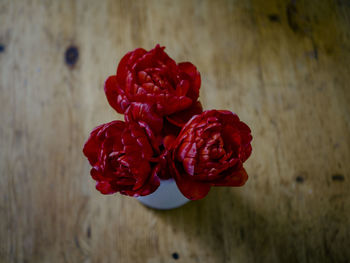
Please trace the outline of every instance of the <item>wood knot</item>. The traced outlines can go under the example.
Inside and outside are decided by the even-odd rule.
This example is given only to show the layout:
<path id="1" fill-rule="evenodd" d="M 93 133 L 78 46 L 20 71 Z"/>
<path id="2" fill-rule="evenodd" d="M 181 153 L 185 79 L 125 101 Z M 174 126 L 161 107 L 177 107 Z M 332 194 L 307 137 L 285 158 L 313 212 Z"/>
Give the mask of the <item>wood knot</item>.
<path id="1" fill-rule="evenodd" d="M 175 251 L 172 255 L 173 259 L 177 260 L 178 258 L 179 260 L 179 254 L 176 252 Z"/>
<path id="2" fill-rule="evenodd" d="M 297 176 L 295 180 L 296 180 L 297 183 L 303 183 L 304 181 L 304 177 L 299 175 L 300 176 Z"/>
<path id="3" fill-rule="evenodd" d="M 68 47 L 65 53 L 65 61 L 67 65 L 71 67 L 75 65 L 78 60 L 79 56 L 79 51 L 77 47 L 75 46 L 72 46 Z"/>

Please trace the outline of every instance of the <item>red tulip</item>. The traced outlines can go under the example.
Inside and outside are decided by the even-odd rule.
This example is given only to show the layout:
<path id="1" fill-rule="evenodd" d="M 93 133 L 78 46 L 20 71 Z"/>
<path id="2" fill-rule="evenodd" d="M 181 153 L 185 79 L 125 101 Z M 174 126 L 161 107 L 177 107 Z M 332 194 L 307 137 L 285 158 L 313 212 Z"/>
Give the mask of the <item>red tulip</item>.
<path id="1" fill-rule="evenodd" d="M 248 176 L 243 166 L 243 162 L 245 162 L 250 155 L 252 150 L 250 143 L 252 139 L 251 132 L 248 126 L 239 120 L 238 116 L 232 112 L 226 111 L 209 110 L 193 117 L 182 129 L 179 135 L 172 144 L 170 163 L 173 174 L 180 191 L 188 198 L 193 200 L 200 199 L 206 196 L 212 186 L 243 186 L 248 178 Z"/>
<path id="2" fill-rule="evenodd" d="M 156 151 L 152 145 L 145 129 L 135 122 L 126 123 L 121 121 L 112 121 L 112 122 L 98 126 L 91 133 L 89 138 L 85 144 L 83 151 L 92 166 L 91 173 L 92 178 L 97 182 L 96 188 L 103 194 L 111 194 L 117 192 L 125 195 L 134 196 L 140 196 L 147 195 L 155 191 L 160 183 L 159 179 L 155 173 L 155 168 L 157 164 L 155 157 Z"/>
<path id="3" fill-rule="evenodd" d="M 120 113 L 125 113 L 132 102 L 142 103 L 146 103 L 150 105 L 155 105 L 154 112 L 161 117 L 168 117 L 168 120 L 174 124 L 182 127 L 187 120 L 195 114 L 202 112 L 201 105 L 197 102 L 201 83 L 200 75 L 195 66 L 189 62 L 185 62 L 177 64 L 164 52 L 164 47 L 157 46 L 149 51 L 139 48 L 126 54 L 119 63 L 116 75 L 110 76 L 105 83 L 105 93 L 110 104 L 114 109 Z M 181 114 L 170 116 L 179 112 L 183 112 Z"/>

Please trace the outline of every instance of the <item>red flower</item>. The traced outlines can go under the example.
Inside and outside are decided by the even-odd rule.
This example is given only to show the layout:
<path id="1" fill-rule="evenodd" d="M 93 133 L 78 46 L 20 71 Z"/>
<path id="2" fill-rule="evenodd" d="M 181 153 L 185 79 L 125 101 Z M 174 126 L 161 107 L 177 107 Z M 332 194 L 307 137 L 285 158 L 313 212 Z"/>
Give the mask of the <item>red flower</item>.
<path id="1" fill-rule="evenodd" d="M 83 151 L 92 166 L 91 175 L 97 182 L 96 188 L 103 194 L 111 194 L 117 192 L 131 196 L 140 196 L 147 195 L 155 191 L 160 184 L 159 179 L 155 174 L 155 165 L 153 156 L 157 153 L 151 145 L 147 131 L 135 122 L 125 123 L 121 121 L 112 121 L 112 122 L 98 126 L 91 133 L 89 138 L 85 144 Z"/>
<path id="2" fill-rule="evenodd" d="M 251 132 L 248 126 L 244 123 L 240 121 L 237 115 L 228 111 L 224 111 L 210 110 L 193 117 L 182 129 L 172 146 L 170 161 L 175 180 L 181 192 L 188 198 L 194 200 L 205 197 L 209 191 L 211 186 L 241 186 L 245 184 L 248 176 L 242 164 L 250 156 L 252 149 L 250 143 L 252 139 Z"/>
<path id="3" fill-rule="evenodd" d="M 119 63 L 116 75 L 110 76 L 105 83 L 105 93 L 110 104 L 114 109 L 120 113 L 124 113 L 132 102 L 145 103 L 155 106 L 154 110 L 156 114 L 162 117 L 168 117 L 169 121 L 178 126 L 183 126 L 186 121 L 195 114 L 201 113 L 202 109 L 198 99 L 201 80 L 200 75 L 195 66 L 189 62 L 185 62 L 177 64 L 164 52 L 164 47 L 157 46 L 149 51 L 139 48 L 126 54 Z M 182 113 L 174 116 L 174 121 L 171 115 L 175 114 L 182 111 Z M 187 114 L 186 110 L 190 111 Z"/>
<path id="4" fill-rule="evenodd" d="M 104 87 L 108 102 L 117 112 L 124 114 L 125 122 L 115 121 L 99 126 L 92 131 L 88 140 L 85 144 L 83 151 L 92 166 L 91 175 L 97 182 L 96 188 L 103 194 L 108 194 L 119 192 L 126 195 L 135 196 L 148 195 L 155 191 L 160 183 L 160 179 L 174 178 L 181 192 L 188 198 L 194 200 L 202 198 L 207 194 L 212 186 L 243 186 L 248 176 L 242 165 L 250 155 L 252 150 L 250 143 L 252 139 L 251 132 L 248 126 L 239 120 L 238 116 L 228 111 L 222 111 L 212 110 L 203 112 L 202 106 L 198 99 L 201 82 L 200 75 L 195 66 L 188 62 L 176 64 L 164 51 L 164 47 L 157 46 L 149 51 L 139 48 L 126 54 L 119 63 L 116 74 L 107 79 Z"/>

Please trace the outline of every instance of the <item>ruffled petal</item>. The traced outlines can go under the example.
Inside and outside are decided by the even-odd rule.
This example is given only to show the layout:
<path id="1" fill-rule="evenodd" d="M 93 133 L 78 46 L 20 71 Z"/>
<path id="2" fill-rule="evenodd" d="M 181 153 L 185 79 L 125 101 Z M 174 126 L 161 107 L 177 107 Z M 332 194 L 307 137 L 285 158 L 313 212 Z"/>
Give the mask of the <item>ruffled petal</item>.
<path id="1" fill-rule="evenodd" d="M 109 76 L 105 82 L 104 89 L 107 99 L 111 107 L 115 109 L 116 111 L 120 113 L 124 113 L 130 103 L 122 90 L 117 82 L 116 76 Z"/>
<path id="2" fill-rule="evenodd" d="M 137 49 L 127 53 L 121 60 L 118 66 L 117 73 L 118 83 L 119 81 L 120 85 L 125 86 L 125 80 L 127 76 L 128 70 L 130 69 L 137 59 L 138 59 L 147 52 L 147 51 L 141 48 L 137 48 Z"/>
<path id="3" fill-rule="evenodd" d="M 183 176 L 178 173 L 176 173 L 175 180 L 178 187 L 182 194 L 187 198 L 191 200 L 196 200 L 204 198 L 208 193 L 209 192 L 211 187 L 210 184 L 201 182 L 200 181 L 192 180 L 186 176 Z"/>
<path id="4" fill-rule="evenodd" d="M 235 167 L 234 167 L 224 172 L 222 179 L 218 180 L 217 180 L 212 184 L 215 186 L 243 186 L 246 182 L 248 179 L 248 175 L 243 167 L 242 165 L 237 171 Z"/>
<path id="5" fill-rule="evenodd" d="M 99 149 L 101 144 L 101 142 L 97 137 L 98 132 L 104 127 L 104 124 L 93 129 L 93 130 L 90 134 L 89 138 L 88 139 L 84 145 L 83 150 L 84 155 L 88 158 L 89 162 L 92 166 L 94 166 L 98 160 Z"/>
<path id="6" fill-rule="evenodd" d="M 98 181 L 96 185 L 96 189 L 101 192 L 101 193 L 106 195 L 108 194 L 112 194 L 116 192 L 111 186 L 110 182 L 106 181 Z"/>
<path id="7" fill-rule="evenodd" d="M 199 91 L 201 84 L 201 79 L 200 74 L 197 69 L 192 63 L 188 62 L 183 62 L 178 64 L 179 71 L 181 72 L 179 76 L 187 75 L 187 77 L 190 81 L 190 87 L 187 93 L 187 96 L 193 100 L 196 101 L 199 96 Z"/>

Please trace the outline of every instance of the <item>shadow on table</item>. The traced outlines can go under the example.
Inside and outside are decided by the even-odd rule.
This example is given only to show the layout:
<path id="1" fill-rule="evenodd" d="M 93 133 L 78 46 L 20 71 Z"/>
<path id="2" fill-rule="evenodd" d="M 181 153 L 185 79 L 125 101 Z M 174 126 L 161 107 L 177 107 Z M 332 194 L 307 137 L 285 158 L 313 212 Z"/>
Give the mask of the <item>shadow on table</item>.
<path id="1" fill-rule="evenodd" d="M 198 260 L 210 257 L 217 262 L 345 262 L 349 257 L 346 229 L 346 216 L 342 217 L 332 210 L 324 211 L 322 218 L 317 216 L 312 220 L 305 220 L 297 211 L 293 211 L 289 203 L 281 204 L 279 200 L 275 200 L 277 206 L 265 206 L 274 208 L 269 212 L 262 207 L 255 209 L 242 197 L 237 189 L 227 188 L 212 189 L 210 193 L 205 199 L 193 202 L 175 210 L 167 211 L 154 211 L 156 216 L 172 225 L 176 230 L 185 232 L 188 243 L 197 242 L 195 247 L 202 248 L 197 250 L 191 257 Z M 290 206 L 286 209 L 277 210 L 282 205 Z M 338 229 L 341 225 L 345 226 L 345 230 Z M 276 211 L 290 211 L 283 214 Z M 307 209 L 313 210 L 313 206 Z"/>

